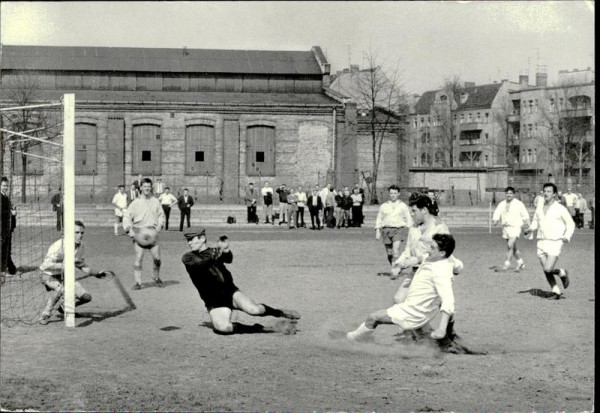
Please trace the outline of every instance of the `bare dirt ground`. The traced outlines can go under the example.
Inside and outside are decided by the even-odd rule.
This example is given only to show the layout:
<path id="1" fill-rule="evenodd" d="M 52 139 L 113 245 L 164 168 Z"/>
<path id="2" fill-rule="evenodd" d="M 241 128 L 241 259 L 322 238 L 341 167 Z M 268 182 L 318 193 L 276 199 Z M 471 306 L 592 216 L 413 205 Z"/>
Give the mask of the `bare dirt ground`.
<path id="1" fill-rule="evenodd" d="M 563 300 L 551 301 L 542 298 L 548 287 L 535 255 L 535 241 L 519 241 L 528 267 L 520 273 L 496 273 L 489 267 L 502 264 L 505 245 L 496 228 L 491 236 L 485 229 L 456 229 L 457 249 L 454 254 L 465 261 L 465 270 L 454 281 L 457 315 L 456 330 L 468 347 L 488 353 L 484 355 L 443 354 L 428 345 L 397 343 L 395 326 L 381 326 L 376 333 L 376 343 L 358 344 L 329 338 L 328 331 L 354 329 L 370 312 L 389 306 L 398 283 L 376 273 L 387 270 L 385 255 L 371 228 L 315 231 L 241 225 L 208 229 L 209 240 L 227 233 L 235 259 L 230 267 L 237 285 L 258 301 L 299 311 L 302 315 L 296 335 L 271 334 L 215 335 L 207 324 L 209 317 L 179 258 L 189 249 L 178 231 L 161 234 L 164 289 L 154 287 L 150 281 L 151 259 L 145 256 L 144 269 L 145 289 L 132 291 L 133 248 L 128 237 L 114 237 L 109 229 L 88 228 L 85 241 L 88 261 L 92 266 L 115 270 L 137 308 L 131 310 L 114 281 L 87 279 L 82 282 L 94 300 L 78 309 L 77 328 L 68 330 L 57 316 L 49 325 L 2 327 L 0 346 L 0 406 L 4 409 L 66 410 L 253 411 L 588 411 L 593 409 L 595 362 L 595 318 L 594 235 L 591 230 L 577 230 L 571 244 L 566 245 L 558 264 L 570 270 L 571 284 Z M 277 320 L 236 314 L 236 322 L 273 326 Z"/>

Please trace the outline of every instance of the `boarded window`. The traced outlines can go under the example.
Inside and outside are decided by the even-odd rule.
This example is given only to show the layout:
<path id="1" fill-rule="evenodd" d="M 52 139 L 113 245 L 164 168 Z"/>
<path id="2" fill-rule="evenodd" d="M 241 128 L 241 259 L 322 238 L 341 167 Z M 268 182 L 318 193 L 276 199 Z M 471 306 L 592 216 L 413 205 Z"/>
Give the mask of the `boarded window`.
<path id="1" fill-rule="evenodd" d="M 133 126 L 133 174 L 156 175 L 161 174 L 161 158 L 162 148 L 161 129 L 159 126 L 151 124 L 142 124 Z"/>
<path id="2" fill-rule="evenodd" d="M 246 172 L 248 176 L 270 176 L 275 175 L 275 128 L 268 126 L 252 126 L 247 128 L 247 154 L 246 158 L 247 168 Z"/>
<path id="3" fill-rule="evenodd" d="M 81 72 L 59 72 L 56 76 L 56 85 L 57 89 L 81 89 L 83 85 L 83 78 Z"/>
<path id="4" fill-rule="evenodd" d="M 92 174 L 96 172 L 97 146 L 97 128 L 95 124 L 81 123 L 77 123 L 75 126 L 75 173 L 81 175 Z"/>
<path id="5" fill-rule="evenodd" d="M 177 73 L 163 73 L 162 78 L 162 91 L 182 91 L 182 83 L 183 79 L 182 78 L 184 75 Z"/>
<path id="6" fill-rule="evenodd" d="M 209 125 L 191 125 L 186 128 L 186 148 L 185 152 L 186 159 L 185 170 L 187 175 L 207 175 L 214 174 L 215 135 L 214 127 Z"/>
<path id="7" fill-rule="evenodd" d="M 162 89 L 162 78 L 160 74 L 156 73 L 137 73 L 136 76 L 136 90 L 155 90 L 157 91 Z"/>
<path id="8" fill-rule="evenodd" d="M 136 83 L 135 74 L 116 72 L 111 73 L 109 78 L 110 86 L 110 90 L 135 90 Z"/>

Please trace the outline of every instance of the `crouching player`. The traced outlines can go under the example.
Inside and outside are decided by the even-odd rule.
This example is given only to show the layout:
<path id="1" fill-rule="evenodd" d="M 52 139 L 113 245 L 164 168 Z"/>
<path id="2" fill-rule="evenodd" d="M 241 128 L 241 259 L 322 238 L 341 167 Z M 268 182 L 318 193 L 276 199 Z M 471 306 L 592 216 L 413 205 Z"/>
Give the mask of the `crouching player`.
<path id="1" fill-rule="evenodd" d="M 374 312 L 355 330 L 347 333 L 347 339 L 354 341 L 370 341 L 376 327 L 381 324 L 396 324 L 403 331 L 417 329 L 428 324 L 441 310 L 441 320 L 439 326 L 431 334 L 432 338 L 438 340 L 446 337 L 450 319 L 454 314 L 454 296 L 452 286 L 453 275 L 458 273 L 462 268 L 462 262 L 448 260 L 455 248 L 455 241 L 451 234 L 433 234 L 432 239 L 425 242 L 428 255 L 414 275 L 405 300 L 388 308 Z"/>
<path id="2" fill-rule="evenodd" d="M 245 326 L 237 323 L 233 324 L 231 320 L 233 310 L 239 310 L 254 316 L 271 316 L 295 320 L 301 317 L 296 311 L 273 308 L 265 304 L 257 304 L 234 284 L 230 271 L 225 267 L 225 263 L 231 263 L 233 259 L 226 236 L 222 236 L 217 243 L 217 248 L 208 247 L 206 238 L 205 229 L 191 227 L 184 234 L 191 251 L 182 255 L 182 261 L 194 285 L 198 291 L 209 313 L 214 332 L 218 334 L 229 334 L 251 332 L 252 326 Z"/>
<path id="3" fill-rule="evenodd" d="M 49 248 L 44 260 L 39 268 L 42 272 L 42 280 L 47 290 L 52 292 L 42 313 L 40 318 L 39 323 L 45 325 L 49 323 L 53 310 L 63 298 L 64 291 L 64 287 L 61 279 L 64 267 L 64 258 L 63 239 L 61 238 L 53 243 Z M 92 270 L 85 262 L 84 251 L 84 247 L 82 243 L 85 227 L 82 221 L 77 220 L 75 223 L 75 267 L 85 274 L 102 278 L 109 273 L 105 270 L 97 271 Z M 90 294 L 83 288 L 79 281 L 75 281 L 75 305 L 77 306 L 90 302 L 92 298 Z M 62 307 L 59 307 L 59 312 L 63 313 Z"/>

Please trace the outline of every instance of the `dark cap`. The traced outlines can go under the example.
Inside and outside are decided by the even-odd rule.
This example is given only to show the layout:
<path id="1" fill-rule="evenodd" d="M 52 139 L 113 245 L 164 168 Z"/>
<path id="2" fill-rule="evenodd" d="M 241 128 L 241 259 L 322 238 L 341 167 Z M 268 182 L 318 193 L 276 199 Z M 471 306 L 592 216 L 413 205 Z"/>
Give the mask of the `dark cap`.
<path id="1" fill-rule="evenodd" d="M 205 235 L 205 229 L 201 227 L 190 227 L 183 233 L 184 237 L 188 240 L 190 240 L 197 236 L 200 237 L 200 236 Z"/>

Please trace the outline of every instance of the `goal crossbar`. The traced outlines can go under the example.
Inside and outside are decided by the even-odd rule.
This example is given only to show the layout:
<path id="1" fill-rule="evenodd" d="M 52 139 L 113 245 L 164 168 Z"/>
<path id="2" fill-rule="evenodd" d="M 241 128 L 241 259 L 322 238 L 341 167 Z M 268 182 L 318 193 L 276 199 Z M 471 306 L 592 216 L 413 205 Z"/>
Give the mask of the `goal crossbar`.
<path id="1" fill-rule="evenodd" d="M 30 153 L 21 151 L 19 150 L 13 150 L 13 152 L 17 153 L 24 154 L 28 157 L 33 157 L 35 158 L 47 160 L 55 162 L 61 162 L 61 160 L 59 159 L 47 157 Z"/>
<path id="2" fill-rule="evenodd" d="M 8 129 L 0 128 L 0 131 L 11 135 L 23 137 L 32 140 L 37 141 L 42 143 L 46 143 L 60 147 L 62 146 L 62 144 L 50 141 L 51 140 L 31 136 L 23 133 L 9 130 Z"/>
<path id="3" fill-rule="evenodd" d="M 30 105 L 17 107 L 1 108 L 0 107 L 0 112 L 5 112 L 17 110 L 32 109 L 37 108 L 56 107 L 61 106 L 64 104 L 62 103 L 50 103 L 52 104 L 48 104 Z"/>

